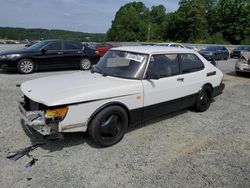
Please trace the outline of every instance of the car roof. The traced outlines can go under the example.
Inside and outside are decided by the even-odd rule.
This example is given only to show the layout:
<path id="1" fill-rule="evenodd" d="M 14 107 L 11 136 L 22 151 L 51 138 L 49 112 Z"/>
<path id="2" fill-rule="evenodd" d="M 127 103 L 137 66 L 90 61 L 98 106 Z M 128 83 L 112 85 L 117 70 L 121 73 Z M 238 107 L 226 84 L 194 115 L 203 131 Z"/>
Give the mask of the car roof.
<path id="1" fill-rule="evenodd" d="M 116 50 L 125 51 L 141 53 L 151 54 L 156 53 L 166 53 L 170 52 L 185 53 L 195 53 L 194 51 L 189 49 L 183 48 L 174 47 L 160 46 L 122 46 L 124 47 L 120 47 L 112 48 L 112 50 Z"/>

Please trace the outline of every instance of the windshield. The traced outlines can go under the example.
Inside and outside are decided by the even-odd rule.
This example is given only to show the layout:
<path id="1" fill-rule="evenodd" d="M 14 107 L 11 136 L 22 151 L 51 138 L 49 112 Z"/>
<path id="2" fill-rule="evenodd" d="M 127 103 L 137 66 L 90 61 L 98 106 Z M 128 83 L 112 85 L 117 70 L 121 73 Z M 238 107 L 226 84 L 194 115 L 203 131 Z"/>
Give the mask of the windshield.
<path id="1" fill-rule="evenodd" d="M 95 67 L 93 71 L 105 75 L 123 78 L 134 79 L 140 79 L 142 78 L 146 63 L 148 59 L 148 55 L 144 54 L 131 52 L 114 50 L 109 50 L 104 56 L 98 63 Z"/>
<path id="2" fill-rule="evenodd" d="M 43 41 L 36 43 L 27 48 L 27 49 L 32 50 L 38 50 L 42 48 L 42 47 L 48 43 L 48 41 Z"/>

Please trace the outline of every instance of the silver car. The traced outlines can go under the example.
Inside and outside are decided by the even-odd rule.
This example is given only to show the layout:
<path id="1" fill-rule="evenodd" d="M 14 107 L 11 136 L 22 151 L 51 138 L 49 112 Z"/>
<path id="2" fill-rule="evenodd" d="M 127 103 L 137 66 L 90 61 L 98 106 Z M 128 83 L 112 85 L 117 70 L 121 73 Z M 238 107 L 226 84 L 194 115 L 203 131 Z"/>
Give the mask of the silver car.
<path id="1" fill-rule="evenodd" d="M 243 52 L 241 55 L 240 59 L 239 57 L 235 64 L 235 68 L 236 74 L 240 74 L 242 72 L 249 72 L 250 74 L 250 52 Z"/>

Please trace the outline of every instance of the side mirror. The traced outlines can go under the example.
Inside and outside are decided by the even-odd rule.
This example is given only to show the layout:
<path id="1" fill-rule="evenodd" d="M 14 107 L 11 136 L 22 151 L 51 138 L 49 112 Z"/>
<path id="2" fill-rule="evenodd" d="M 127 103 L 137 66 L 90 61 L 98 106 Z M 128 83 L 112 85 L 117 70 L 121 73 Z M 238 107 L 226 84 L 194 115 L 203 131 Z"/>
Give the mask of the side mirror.
<path id="1" fill-rule="evenodd" d="M 154 72 L 147 72 L 146 76 L 148 76 L 145 78 L 149 79 L 158 80 L 160 79 L 160 75 L 158 73 Z"/>
<path id="2" fill-rule="evenodd" d="M 40 51 L 44 54 L 47 52 L 47 49 L 44 48 Z"/>

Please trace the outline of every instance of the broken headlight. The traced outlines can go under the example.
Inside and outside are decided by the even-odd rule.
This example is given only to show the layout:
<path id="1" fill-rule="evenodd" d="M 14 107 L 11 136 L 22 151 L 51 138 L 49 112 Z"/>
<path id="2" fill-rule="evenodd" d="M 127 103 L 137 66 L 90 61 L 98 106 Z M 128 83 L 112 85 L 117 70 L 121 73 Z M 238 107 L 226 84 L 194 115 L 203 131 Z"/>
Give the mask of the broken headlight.
<path id="1" fill-rule="evenodd" d="M 60 120 L 64 119 L 64 118 L 66 115 L 68 111 L 68 107 L 64 107 L 60 108 L 50 109 L 46 110 L 45 117 L 45 118 L 50 119 Z"/>

